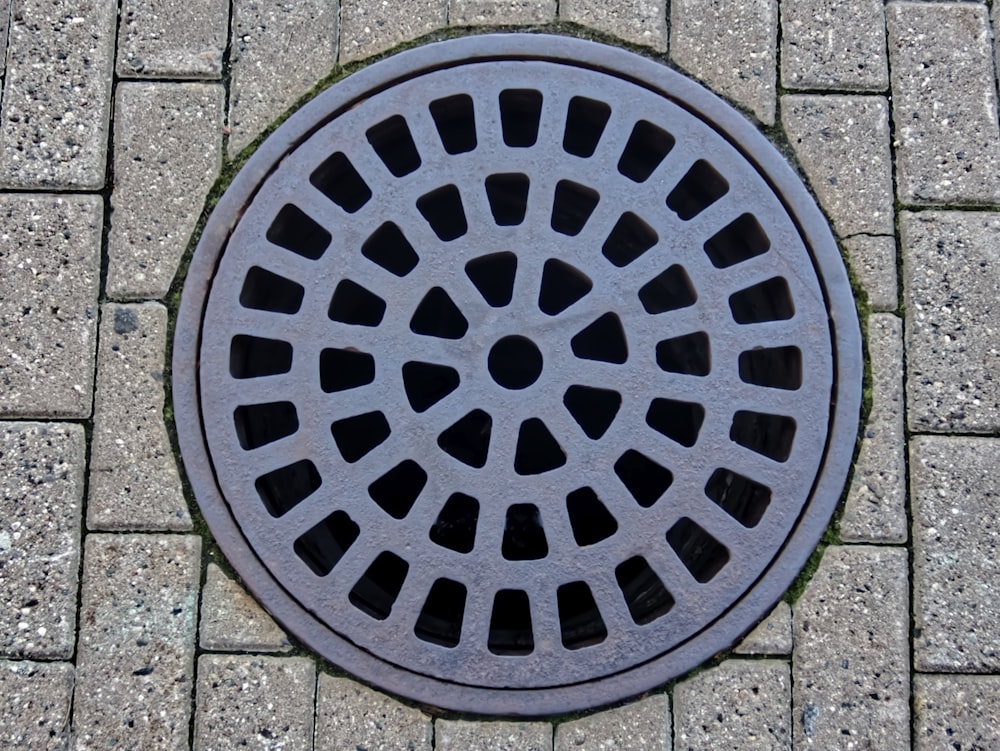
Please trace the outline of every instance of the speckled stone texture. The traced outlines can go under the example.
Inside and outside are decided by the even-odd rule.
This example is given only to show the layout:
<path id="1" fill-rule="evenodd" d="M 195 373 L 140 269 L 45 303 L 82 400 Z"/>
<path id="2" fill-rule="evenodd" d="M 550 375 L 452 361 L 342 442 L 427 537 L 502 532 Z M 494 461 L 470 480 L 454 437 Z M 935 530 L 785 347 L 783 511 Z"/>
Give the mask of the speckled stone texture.
<path id="1" fill-rule="evenodd" d="M 207 650 L 218 651 L 277 652 L 291 649 L 287 636 L 274 621 L 240 585 L 226 576 L 216 564 L 208 564 L 202 594 L 202 605 L 199 632 L 200 647 Z"/>
<path id="2" fill-rule="evenodd" d="M 526 24 L 538 24 L 550 22 L 556 17 L 557 0 L 450 0 L 448 8 L 449 23 L 453 25 L 470 25 L 493 24 L 503 25 Z"/>
<path id="3" fill-rule="evenodd" d="M 74 669 L 72 664 L 56 662 L 0 661 L 0 747 L 14 751 L 60 751 L 70 748 L 70 710 L 73 692 Z"/>
<path id="4" fill-rule="evenodd" d="M 231 69 L 228 154 L 234 155 L 250 144 L 273 121 L 290 107 L 332 69 L 336 60 L 339 32 L 337 5 L 326 0 L 308 0 L 292 3 L 281 0 L 237 0 L 233 4 L 233 17 L 231 43 Z"/>
<path id="5" fill-rule="evenodd" d="M 883 0 L 783 0 L 782 9 L 781 79 L 785 87 L 800 89 L 829 89 L 843 91 L 884 91 L 889 86 L 886 50 Z"/>
<path id="6" fill-rule="evenodd" d="M 11 0 L 0 0 L 0 76 L 5 72 L 6 58 L 6 45 L 8 37 L 11 4 Z"/>
<path id="7" fill-rule="evenodd" d="M 91 409 L 98 308 L 102 216 L 102 200 L 96 196 L 0 195 L 0 400 L 0 418 L 27 417 L 88 417 Z"/>
<path id="8" fill-rule="evenodd" d="M 440 720 L 435 723 L 435 751 L 552 751 L 553 726 L 542 722 L 478 722 Z"/>
<path id="9" fill-rule="evenodd" d="M 117 6 L 114 0 L 12 0 L 6 71 L 0 120 L 0 187 L 19 189 L 101 189 L 105 184 L 113 53 L 115 41 L 114 26 Z"/>
<path id="10" fill-rule="evenodd" d="M 91 534 L 86 538 L 73 717 L 76 751 L 117 747 L 151 751 L 188 749 L 194 674 L 194 652 L 200 567 L 201 537 L 174 535 L 123 535 Z"/>
<path id="11" fill-rule="evenodd" d="M 1000 130 L 997 118 L 997 93 L 986 5 L 974 2 L 892 2 L 886 7 L 895 129 L 898 197 L 903 204 L 997 203 L 1000 199 Z"/>
<path id="12" fill-rule="evenodd" d="M 165 307 L 157 303 L 123 305 L 112 303 L 102 306 L 102 315 L 91 458 L 87 525 L 90 530 L 186 531 L 191 529 L 191 520 L 163 416 L 164 392 L 164 363 L 168 315 Z"/>
<path id="13" fill-rule="evenodd" d="M 910 460 L 914 553 L 913 577 L 914 599 L 914 664 L 919 671 L 984 672 L 1000 670 L 1000 606 L 995 585 L 1000 578 L 1000 531 L 996 510 L 1000 501 L 1000 483 L 996 471 L 1000 458 L 1000 440 L 993 438 L 972 438 L 927 436 L 912 439 Z"/>
<path id="14" fill-rule="evenodd" d="M 316 683 L 314 662 L 306 658 L 280 658 L 256 656 L 232 656 L 204 655 L 199 658 L 193 751 L 213 751 L 226 748 L 250 748 L 262 751 L 312 751 L 315 689 Z"/>
<path id="15" fill-rule="evenodd" d="M 936 212 L 900 213 L 901 242 L 903 250 L 904 300 L 908 316 L 906 331 L 907 403 L 909 428 L 914 431 L 991 433 L 1000 430 L 1000 309 L 997 296 L 997 281 L 1000 265 L 996 250 L 1000 241 L 1000 215 L 992 212 Z"/>
<path id="16" fill-rule="evenodd" d="M 108 248 L 109 262 L 107 292 L 114 299 L 159 299 L 165 297 L 202 210 L 207 194 L 218 176 L 221 165 L 224 89 L 220 85 L 198 84 L 123 83 L 117 88 L 115 130 L 115 183 L 111 198 L 112 212 Z"/>
<path id="17" fill-rule="evenodd" d="M 315 751 L 339 751 L 361 747 L 371 751 L 395 751 L 400 748 L 409 751 L 430 751 L 434 735 L 430 718 L 423 713 L 349 679 L 320 674 L 317 687 Z"/>
<path id="18" fill-rule="evenodd" d="M 941 749 L 959 749 L 963 751 L 993 751 L 1000 748 L 1000 676 L 935 676 L 917 674 L 915 678 L 914 699 L 915 711 L 914 734 L 916 751 L 937 751 Z"/>
<path id="19" fill-rule="evenodd" d="M 795 749 L 865 748 L 880 749 L 903 749 L 909 746 L 909 618 L 907 552 L 904 548 L 860 546 L 842 547 L 832 546 L 826 549 L 820 567 L 794 608 L 793 705 Z"/>
<path id="20" fill-rule="evenodd" d="M 0 423 L 0 597 L 0 657 L 70 658 L 74 650 L 80 540 L 79 535 L 85 464 L 85 438 L 82 426 L 38 423 Z"/>
<path id="21" fill-rule="evenodd" d="M 734 649 L 735 654 L 772 655 L 787 655 L 791 653 L 792 649 L 791 609 L 786 602 L 780 601 L 766 618 L 755 627 Z"/>
<path id="22" fill-rule="evenodd" d="M 667 0 L 618 0 L 611 2 L 604 0 L 559 0 L 559 19 L 574 22 L 611 34 L 629 42 L 649 47 L 660 52 L 667 50 L 668 35 L 667 30 Z"/>
<path id="23" fill-rule="evenodd" d="M 776 0 L 763 0 L 750 4 L 738 3 L 727 0 L 674 0 L 670 5 L 670 54 L 674 62 L 714 90 L 750 110 L 763 124 L 772 125 L 775 121 L 776 93 L 776 53 L 778 9 Z"/>
<path id="24" fill-rule="evenodd" d="M 387 50 L 405 41 L 411 40 L 445 26 L 447 19 L 447 0 L 401 0 L 376 2 L 372 3 L 365 0 L 341 0 L 341 17 L 339 62 L 343 64 L 365 58 Z"/>
<path id="25" fill-rule="evenodd" d="M 847 252 L 850 267 L 856 278 L 867 295 L 869 304 L 874 311 L 895 311 L 899 306 L 898 289 L 896 240 L 894 236 L 858 235 L 844 240 L 844 246 Z"/>
<path id="26" fill-rule="evenodd" d="M 222 61 L 226 44 L 229 4 L 218 0 L 122 0 L 118 50 L 117 71 L 120 77 L 219 79 L 222 74 Z"/>
<path id="27" fill-rule="evenodd" d="M 615 751 L 627 749 L 631 751 L 670 751 L 671 745 L 669 697 L 665 694 L 657 694 L 622 707 L 590 715 L 581 719 L 563 723 L 556 727 L 554 746 L 555 751 Z"/>

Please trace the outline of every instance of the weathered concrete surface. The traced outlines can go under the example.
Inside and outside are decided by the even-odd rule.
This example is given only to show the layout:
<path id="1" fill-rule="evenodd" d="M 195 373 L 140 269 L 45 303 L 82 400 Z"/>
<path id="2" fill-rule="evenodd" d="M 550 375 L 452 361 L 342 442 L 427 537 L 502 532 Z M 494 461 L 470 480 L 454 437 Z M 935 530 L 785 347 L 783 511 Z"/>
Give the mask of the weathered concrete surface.
<path id="1" fill-rule="evenodd" d="M 70 715 L 74 681 L 73 664 L 62 662 L 0 661 L 0 747 L 20 751 L 56 751 L 69 748 L 71 738 Z"/>
<path id="2" fill-rule="evenodd" d="M 752 630 L 733 650 L 737 654 L 774 655 L 787 655 L 791 653 L 793 645 L 792 635 L 791 612 L 790 606 L 782 600 L 774 608 L 771 613 Z"/>
<path id="3" fill-rule="evenodd" d="M 604 0 L 559 0 L 559 14 L 561 19 L 578 23 L 613 35 L 632 43 L 646 46 L 661 52 L 667 49 L 668 35 L 667 31 L 668 3 L 664 0 L 617 0 L 611 3 Z"/>
<path id="4" fill-rule="evenodd" d="M 229 4 L 211 0 L 123 0 L 120 20 L 117 71 L 120 77 L 159 78 L 221 78 L 229 12 Z"/>
<path id="5" fill-rule="evenodd" d="M 597 713 L 581 719 L 563 723 L 556 727 L 554 745 L 555 751 L 613 751 L 619 749 L 658 751 L 671 751 L 671 717 L 668 695 L 656 694 L 623 707 Z"/>
<path id="6" fill-rule="evenodd" d="M 373 691 L 350 679 L 321 674 L 318 679 L 316 713 L 316 751 L 333 751 L 360 746 L 372 751 L 388 751 L 405 748 L 415 751 L 431 751 L 434 734 L 430 717 L 415 709 L 406 706 L 383 694 Z"/>
<path id="7" fill-rule="evenodd" d="M 395 2 L 372 3 L 365 0 L 342 0 L 340 20 L 340 43 L 339 62 L 343 64 L 363 59 L 387 50 L 401 43 L 418 37 L 445 26 L 447 19 L 447 0 L 399 0 Z"/>
<path id="8" fill-rule="evenodd" d="M 207 567 L 203 590 L 199 638 L 202 649 L 213 651 L 279 652 L 290 651 L 291 646 L 285 633 L 252 597 L 238 584 L 226 576 L 216 564 L 210 563 Z"/>

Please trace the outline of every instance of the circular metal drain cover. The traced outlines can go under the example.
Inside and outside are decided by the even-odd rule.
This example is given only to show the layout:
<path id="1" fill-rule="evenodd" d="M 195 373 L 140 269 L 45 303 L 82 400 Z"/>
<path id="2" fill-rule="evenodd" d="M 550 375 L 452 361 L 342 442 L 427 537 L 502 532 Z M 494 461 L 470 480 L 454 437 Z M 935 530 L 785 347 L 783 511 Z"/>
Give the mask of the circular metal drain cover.
<path id="1" fill-rule="evenodd" d="M 290 118 L 249 161 L 214 211 L 188 273 L 175 339 L 174 389 L 183 458 L 209 527 L 247 584 L 284 625 L 324 656 L 369 681 L 429 704 L 462 710 L 531 715 L 595 706 L 641 692 L 689 670 L 741 636 L 783 594 L 818 541 L 843 488 L 857 429 L 861 374 L 860 333 L 848 280 L 832 236 L 807 192 L 771 145 L 739 115 L 707 91 L 656 63 L 595 43 L 549 36 L 500 34 L 438 43 L 379 62 L 338 84 Z"/>

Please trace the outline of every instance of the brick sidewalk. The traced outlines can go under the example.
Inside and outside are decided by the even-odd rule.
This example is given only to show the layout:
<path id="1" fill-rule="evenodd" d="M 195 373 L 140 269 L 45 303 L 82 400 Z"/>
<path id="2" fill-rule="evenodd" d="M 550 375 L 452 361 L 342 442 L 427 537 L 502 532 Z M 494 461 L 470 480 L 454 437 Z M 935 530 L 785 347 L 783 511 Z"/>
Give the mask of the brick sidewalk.
<path id="1" fill-rule="evenodd" d="M 1000 149 L 993 33 L 1000 20 L 983 2 L 792 0 L 737 3 L 720 0 L 499 0 L 342 1 L 190 0 L 182 6 L 160 0 L 0 0 L 0 40 L 7 40 L 0 123 L 0 745 L 12 749 L 462 749 L 1000 749 L 1000 530 L 994 509 L 1000 500 L 1000 303 Z M 336 675 L 298 649 L 227 573 L 210 539 L 194 526 L 163 417 L 168 293 L 209 191 L 225 165 L 323 76 L 445 26 L 543 26 L 568 22 L 617 37 L 698 79 L 745 110 L 779 145 L 787 144 L 835 230 L 869 299 L 868 350 L 872 367 L 872 409 L 838 535 L 800 599 L 780 606 L 729 658 L 675 685 L 620 708 L 561 722 L 479 722 L 425 713 Z"/>

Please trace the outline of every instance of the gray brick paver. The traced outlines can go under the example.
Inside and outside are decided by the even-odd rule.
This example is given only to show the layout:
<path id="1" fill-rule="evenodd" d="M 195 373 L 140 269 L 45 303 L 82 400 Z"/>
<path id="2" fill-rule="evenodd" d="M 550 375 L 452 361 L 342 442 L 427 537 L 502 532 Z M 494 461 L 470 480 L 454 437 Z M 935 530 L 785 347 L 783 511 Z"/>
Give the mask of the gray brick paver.
<path id="1" fill-rule="evenodd" d="M 738 644 L 734 648 L 735 654 L 772 655 L 789 655 L 792 650 L 792 636 L 791 609 L 785 601 L 779 601 L 768 615 Z"/>
<path id="2" fill-rule="evenodd" d="M 550 22 L 555 18 L 558 0 L 450 0 L 448 10 L 449 23 L 453 25 L 469 25 L 492 24 L 504 25 L 525 24 L 538 24 Z"/>
<path id="3" fill-rule="evenodd" d="M 936 675 L 919 675 L 915 676 L 914 702 L 915 708 L 914 730 L 916 751 L 937 751 L 941 749 L 969 751 L 997 751 L 1000 747 L 1000 676 Z"/>
<path id="4" fill-rule="evenodd" d="M 394 751 L 405 748 L 409 751 L 431 751 L 434 736 L 430 717 L 383 694 L 372 690 L 350 679 L 320 674 L 317 684 L 315 739 L 315 751 L 341 751 L 359 746 L 371 751 Z M 443 749 L 438 742 L 434 747 L 439 751 Z M 468 746 L 462 751 L 473 751 Z"/>
<path id="5" fill-rule="evenodd" d="M 611 751 L 615 749 L 626 749 L 638 751 L 671 751 L 671 718 L 669 697 L 665 694 L 656 694 L 619 708 L 599 712 L 583 718 L 563 723 L 555 728 L 554 751 Z"/>
<path id="6" fill-rule="evenodd" d="M 875 311 L 896 311 L 899 305 L 896 238 L 892 236 L 857 235 L 844 240 L 843 244 L 848 256 L 850 268 L 861 287 L 867 295 L 869 305 Z"/>
<path id="7" fill-rule="evenodd" d="M 388 50 L 403 42 L 411 40 L 444 27 L 447 19 L 447 0 L 402 0 L 375 2 L 364 0 L 341 0 L 339 63 L 344 64 L 360 60 Z"/>
<path id="8" fill-rule="evenodd" d="M 265 610 L 236 582 L 226 576 L 216 564 L 210 563 L 206 568 L 205 582 L 202 593 L 202 605 L 199 632 L 200 645 L 204 650 L 216 651 L 278 652 L 291 650 L 291 646 L 286 635 Z"/>
<path id="9" fill-rule="evenodd" d="M 73 664 L 62 662 L 0 661 L 0 747 L 14 751 L 64 751 L 70 747 L 70 711 L 74 681 Z"/>
<path id="10" fill-rule="evenodd" d="M 666 51 L 668 40 L 667 18 L 668 14 L 668 4 L 666 0 L 618 0 L 611 2 L 604 0 L 559 0 L 559 19 L 577 23 L 618 37 L 631 43 L 646 46 L 661 52 Z"/>
<path id="11" fill-rule="evenodd" d="M 123 78 L 161 78 L 216 79 L 221 78 L 228 23 L 229 3 L 218 0 L 122 0 L 116 73 Z"/>
<path id="12" fill-rule="evenodd" d="M 435 751 L 552 751 L 553 730 L 550 724 L 543 722 L 525 722 L 503 721 L 477 722 L 459 720 L 437 720 L 435 724 Z"/>

